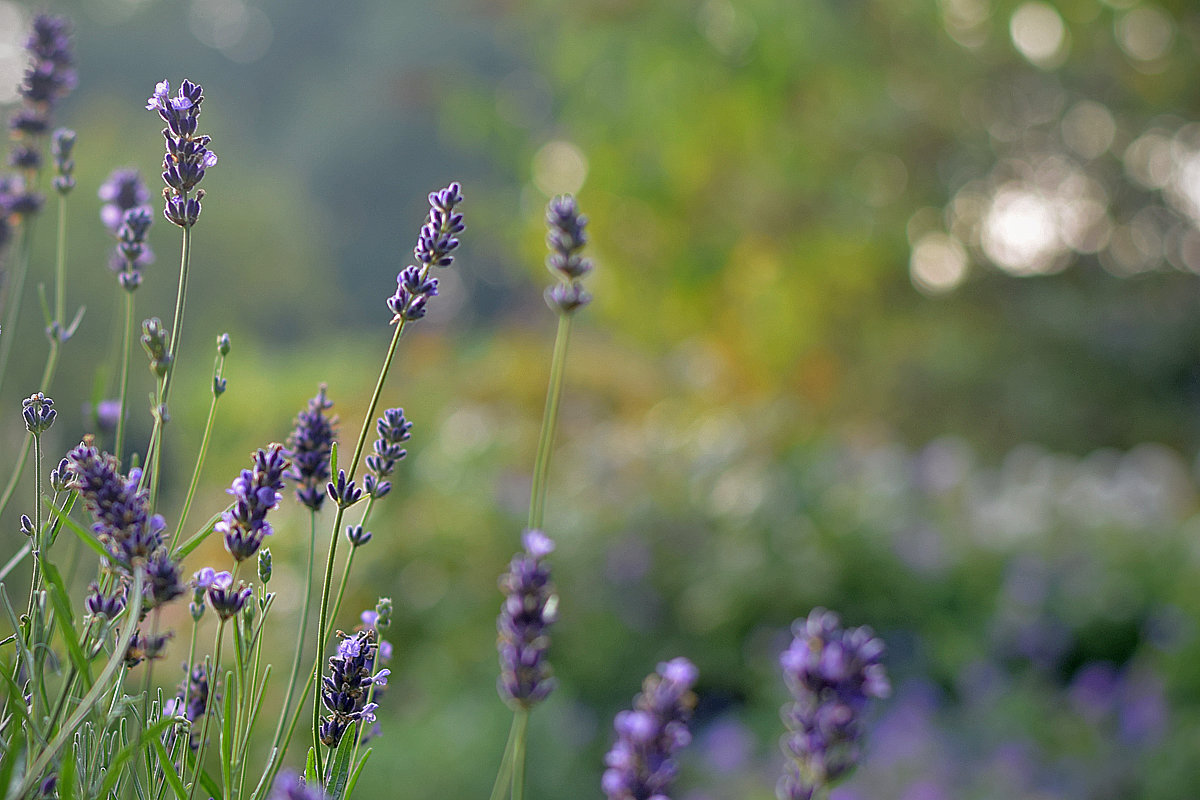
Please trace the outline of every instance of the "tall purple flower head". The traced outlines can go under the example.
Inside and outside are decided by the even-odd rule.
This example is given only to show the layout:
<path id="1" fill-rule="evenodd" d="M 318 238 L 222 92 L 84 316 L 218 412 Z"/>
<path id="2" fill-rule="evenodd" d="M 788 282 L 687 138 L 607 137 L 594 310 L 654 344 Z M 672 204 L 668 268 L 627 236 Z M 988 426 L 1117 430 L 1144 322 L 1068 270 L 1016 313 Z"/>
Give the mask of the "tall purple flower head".
<path id="1" fill-rule="evenodd" d="M 167 125 L 163 130 L 166 146 L 162 177 L 167 186 L 164 192 L 166 218 L 179 227 L 188 228 L 195 224 L 200 214 L 204 191 L 196 189 L 208 169 L 217 164 L 217 155 L 208 149 L 212 137 L 197 133 L 199 115 L 204 98 L 201 86 L 186 80 L 182 82 L 176 95 L 171 97 L 169 81 L 164 80 L 156 85 L 154 93 L 147 102 L 146 108 L 157 112 Z"/>
<path id="2" fill-rule="evenodd" d="M 137 489 L 141 471 L 135 468 L 126 476 L 121 474 L 118 461 L 114 456 L 98 451 L 89 436 L 67 455 L 68 471 L 72 478 L 72 486 L 79 491 L 95 521 L 92 530 L 116 563 L 131 573 L 135 559 L 146 560 L 163 545 L 165 522 L 161 516 L 149 514 L 149 490 Z"/>
<path id="3" fill-rule="evenodd" d="M 431 267 L 448 267 L 453 261 L 453 252 L 459 245 L 458 234 L 465 230 L 462 214 L 455 211 L 456 206 L 462 202 L 461 186 L 456 181 L 443 189 L 429 195 L 430 213 L 420 232 L 414 251 L 415 264 L 405 267 L 397 277 L 398 287 L 394 295 L 388 298 L 387 304 L 393 315 L 392 324 L 424 318 L 428 300 L 438 294 L 438 280 L 430 276 Z"/>
<path id="4" fill-rule="evenodd" d="M 546 291 L 546 302 L 560 314 L 570 314 L 589 302 L 592 298 L 583 288 L 581 280 L 593 268 L 592 261 L 579 255 L 587 241 L 585 229 L 588 221 L 586 216 L 582 215 L 574 198 L 569 195 L 561 195 L 552 199 L 547 207 L 546 218 L 548 230 L 547 241 L 550 252 L 545 261 L 551 272 L 559 277 L 560 281 Z"/>
<path id="5" fill-rule="evenodd" d="M 330 460 L 333 444 L 336 440 L 337 417 L 326 414 L 334 405 L 326 396 L 326 385 L 321 383 L 317 395 L 308 401 L 307 408 L 297 415 L 294 427 L 287 441 L 287 455 L 293 465 L 284 476 L 297 482 L 296 494 L 299 501 L 313 511 L 319 511 L 326 496 L 325 487 L 330 478 Z"/>
<path id="6" fill-rule="evenodd" d="M 377 636 L 374 628 L 367 628 L 342 639 L 336 654 L 328 660 L 330 674 L 322 678 L 321 701 L 330 713 L 321 720 L 318 738 L 329 748 L 336 748 L 342 737 L 355 722 L 373 723 L 378 704 L 367 701 L 371 686 L 385 686 L 390 670 L 384 669 L 373 673 L 378 651 Z"/>
<path id="7" fill-rule="evenodd" d="M 77 83 L 70 40 L 70 23 L 64 18 L 40 13 L 33 20 L 31 33 L 26 43 L 29 62 L 18 91 L 22 99 L 22 108 L 11 116 L 9 124 L 15 143 L 10 152 L 9 164 L 29 173 L 39 169 L 42 162 L 42 144 L 44 137 L 51 129 L 53 108 Z"/>
<path id="8" fill-rule="evenodd" d="M 557 618 L 557 602 L 549 567 L 544 560 L 554 549 L 554 542 L 540 530 L 528 530 L 522 537 L 524 551 L 513 556 L 508 572 L 501 576 L 499 583 L 505 597 L 497 622 L 500 671 L 498 690 L 503 700 L 522 708 L 529 708 L 548 697 L 555 684 L 546 656 L 549 645 L 549 629 Z"/>
<path id="9" fill-rule="evenodd" d="M 685 658 L 677 658 L 658 665 L 657 671 L 644 680 L 642 692 L 635 698 L 633 710 L 619 712 L 614 722 L 618 740 L 605 758 L 607 768 L 602 777 L 602 789 L 610 800 L 665 800 L 677 773 L 674 754 L 691 741 L 691 735 L 687 725 L 696 701 L 692 688 L 698 676 L 696 667 Z"/>
<path id="10" fill-rule="evenodd" d="M 795 701 L 783 708 L 782 715 L 788 731 L 780 742 L 790 761 L 776 791 L 781 800 L 809 800 L 816 792 L 850 773 L 858 763 L 863 732 L 863 717 L 870 700 L 890 695 L 890 685 L 882 661 L 886 645 L 867 627 L 843 629 L 837 614 L 818 607 L 805 618 L 793 623 L 794 640 L 780 658 L 784 679 Z"/>
<path id="11" fill-rule="evenodd" d="M 273 532 L 266 518 L 267 513 L 277 507 L 282 497 L 280 491 L 284 486 L 283 477 L 289 466 L 282 444 L 272 444 L 268 448 L 255 451 L 252 469 L 243 469 L 228 491 L 234 498 L 233 506 L 222 514 L 222 519 L 215 525 L 215 530 L 223 535 L 226 548 L 238 563 L 250 557 L 257 552 L 264 538 Z"/>

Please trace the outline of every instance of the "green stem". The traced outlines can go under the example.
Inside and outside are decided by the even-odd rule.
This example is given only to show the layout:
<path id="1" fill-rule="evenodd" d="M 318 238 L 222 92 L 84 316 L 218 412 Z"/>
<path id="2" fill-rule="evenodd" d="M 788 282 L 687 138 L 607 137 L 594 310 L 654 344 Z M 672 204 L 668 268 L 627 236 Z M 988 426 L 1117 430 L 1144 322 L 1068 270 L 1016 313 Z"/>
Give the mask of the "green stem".
<path id="1" fill-rule="evenodd" d="M 272 751 L 280 745 L 286 720 L 290 711 L 303 656 L 304 641 L 307 629 L 311 604 L 312 576 L 315 558 L 316 536 L 316 512 L 310 509 L 310 539 L 305 577 L 304 601 L 302 607 L 296 648 L 291 671 L 289 676 L 285 698 L 272 742 Z"/>
<path id="2" fill-rule="evenodd" d="M 119 463 L 123 458 L 125 434 L 125 422 L 127 415 L 127 409 L 129 374 L 129 366 L 131 357 L 132 333 L 134 326 L 134 291 L 125 290 L 125 323 L 122 338 L 122 346 L 119 391 L 119 412 L 117 426 L 115 434 L 115 455 Z"/>
<path id="3" fill-rule="evenodd" d="M 516 740 L 518 733 L 518 719 L 514 713 L 513 721 L 497 775 L 489 800 L 503 800 L 507 789 L 511 788 L 512 763 Z"/>
<path id="4" fill-rule="evenodd" d="M 513 751 L 512 785 L 511 800 L 524 800 L 524 786 L 527 734 L 527 729 L 529 714 L 528 709 L 521 708 L 514 711 L 514 725 L 517 730 Z"/>
<path id="5" fill-rule="evenodd" d="M 338 535 L 345 510 L 345 506 L 339 505 L 334 519 L 332 536 L 328 552 L 322 591 L 317 632 L 316 660 L 313 669 L 313 684 L 319 688 L 322 659 L 325 649 L 328 602 L 338 541 L 340 537 Z M 323 774 L 323 759 L 319 734 L 321 705 L 319 689 L 314 695 L 312 740 L 316 755 L 317 775 Z"/>
<path id="6" fill-rule="evenodd" d="M 220 675 L 220 661 L 224 627 L 227 620 L 222 619 L 219 624 L 215 639 L 213 663 L 206 672 L 209 677 L 209 701 L 206 706 L 201 727 L 201 735 L 196 756 L 192 783 L 189 793 L 188 800 L 193 800 L 199 780 L 199 775 L 202 769 L 208 743 L 207 737 L 209 725 L 212 714 L 213 699 L 216 695 L 217 683 L 215 676 Z"/>
<path id="7" fill-rule="evenodd" d="M 64 327 L 65 299 L 65 271 L 67 244 L 67 210 L 66 195 L 60 193 L 58 205 L 58 223 L 56 247 L 55 321 L 59 324 L 60 328 Z"/>
<path id="8" fill-rule="evenodd" d="M 560 314 L 553 353 L 547 397 L 535 460 L 531 490 L 528 523 L 529 529 L 540 529 L 543 523 L 545 506 L 546 486 L 552 449 L 552 442 L 557 421 L 565 371 L 564 367 L 571 326 L 571 315 Z"/>
<path id="9" fill-rule="evenodd" d="M 174 550 L 185 527 L 186 522 L 197 488 L 209 445 L 214 425 L 216 407 L 220 395 L 214 390 L 198 455 L 181 514 L 179 523 L 170 543 L 170 551 Z M 224 357 L 218 354 L 217 363 L 214 372 L 214 379 L 219 378 Z"/>
<path id="10" fill-rule="evenodd" d="M 154 462 L 153 475 L 149 469 L 146 474 L 156 488 L 159 480 L 157 476 L 163 433 L 164 417 L 169 399 L 169 395 L 176 369 L 176 363 L 181 335 L 190 263 L 192 228 L 188 226 L 183 228 L 180 268 L 176 302 L 168 349 L 169 359 L 157 405 L 160 413 L 156 413 L 147 453 L 154 449 Z"/>

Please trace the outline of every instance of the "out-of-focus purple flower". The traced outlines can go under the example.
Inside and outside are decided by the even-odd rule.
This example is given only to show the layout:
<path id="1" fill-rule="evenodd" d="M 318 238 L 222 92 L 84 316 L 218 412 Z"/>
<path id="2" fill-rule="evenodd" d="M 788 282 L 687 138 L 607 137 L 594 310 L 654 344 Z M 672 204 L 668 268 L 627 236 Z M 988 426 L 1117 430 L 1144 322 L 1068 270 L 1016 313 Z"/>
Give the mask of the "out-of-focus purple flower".
<path id="1" fill-rule="evenodd" d="M 150 360 L 149 366 L 152 372 L 159 378 L 163 378 L 170 368 L 171 358 L 169 351 L 169 334 L 158 317 L 153 317 L 143 321 L 141 343 Z"/>
<path id="2" fill-rule="evenodd" d="M 148 559 L 154 551 L 163 546 L 162 532 L 166 528 L 162 516 L 149 513 L 149 491 L 137 488 L 141 470 L 133 469 L 128 476 L 122 476 L 115 456 L 98 451 L 89 436 L 67 455 L 74 488 L 78 489 L 87 509 L 95 519 L 92 529 L 115 562 L 130 573 L 134 559 Z"/>
<path id="3" fill-rule="evenodd" d="M 70 23 L 66 18 L 39 13 L 33 20 L 31 33 L 26 43 L 26 49 L 30 56 L 30 63 L 18 91 L 28 108 L 49 111 L 58 100 L 76 86 L 77 78 L 73 66 L 70 38 Z"/>
<path id="4" fill-rule="evenodd" d="M 330 713 L 320 722 L 319 735 L 321 742 L 331 749 L 336 747 L 345 733 L 355 722 L 374 723 L 377 704 L 367 699 L 372 686 L 384 686 L 391 671 L 384 669 L 372 674 L 378 650 L 376 631 L 372 628 L 367 628 L 341 640 L 337 650 L 337 654 L 329 659 L 330 675 L 323 677 L 321 691 L 321 702 Z"/>
<path id="5" fill-rule="evenodd" d="M 560 278 L 560 282 L 546 290 L 546 299 L 551 308 L 562 314 L 570 314 L 590 302 L 591 297 L 583 288 L 581 280 L 593 267 L 590 260 L 583 258 L 580 254 L 587 241 L 585 230 L 588 221 L 586 216 L 582 215 L 574 198 L 568 194 L 554 197 L 547 206 L 546 219 L 548 228 L 547 241 L 550 252 L 546 260 L 547 267 Z"/>
<path id="6" fill-rule="evenodd" d="M 326 496 L 325 487 L 330 477 L 330 460 L 333 444 L 336 440 L 337 417 L 325 414 L 334 405 L 326 396 L 326 385 L 322 383 L 316 396 L 309 400 L 306 409 L 297 415 L 293 430 L 287 440 L 287 456 L 293 465 L 284 476 L 297 482 L 296 495 L 298 500 L 313 511 L 319 511 Z"/>
<path id="7" fill-rule="evenodd" d="M 199 733 L 194 723 L 202 719 L 208 706 L 210 691 L 208 675 L 203 665 L 195 665 L 190 675 L 183 680 L 175 696 L 165 701 L 162 712 L 163 716 L 181 716 L 193 723 L 188 744 L 193 751 L 199 748 Z M 172 729 L 164 739 L 169 750 L 174 741 L 175 733 Z"/>
<path id="8" fill-rule="evenodd" d="M 277 507 L 282 497 L 280 491 L 284 486 L 283 477 L 289 465 L 282 444 L 272 444 L 266 449 L 260 449 L 255 452 L 252 469 L 243 469 L 227 492 L 235 497 L 233 506 L 223 514 L 214 529 L 223 536 L 226 548 L 238 563 L 252 556 L 258 551 L 264 537 L 272 534 L 272 528 L 266 520 L 267 513 Z"/>
<path id="9" fill-rule="evenodd" d="M 208 169 L 217 164 L 217 155 L 208 149 L 212 137 L 197 134 L 198 118 L 204 98 L 201 86 L 186 80 L 182 81 L 177 95 L 171 96 L 169 82 L 164 80 L 156 85 L 154 93 L 147 102 L 146 108 L 157 112 L 167 125 L 163 130 L 166 146 L 162 177 L 167 186 L 164 192 L 166 218 L 177 226 L 187 228 L 195 224 L 200 214 L 204 191 L 196 189 Z"/>
<path id="10" fill-rule="evenodd" d="M 55 420 L 57 413 L 53 408 L 53 400 L 47 397 L 40 391 L 22 401 L 22 413 L 27 430 L 37 436 L 50 428 Z"/>
<path id="11" fill-rule="evenodd" d="M 546 656 L 549 645 L 549 629 L 556 620 L 558 599 L 554 591 L 550 569 L 543 559 L 554 550 L 554 542 L 540 530 L 528 530 L 522 537 L 524 552 L 514 555 L 508 572 L 501 576 L 498 584 L 505 596 L 497 622 L 500 671 L 497 690 L 505 701 L 526 709 L 545 699 L 556 686 Z"/>
<path id="12" fill-rule="evenodd" d="M 117 590 L 110 594 L 104 594 L 97 583 L 93 582 L 89 586 L 89 592 L 85 599 L 85 606 L 89 614 L 104 617 L 110 620 L 115 619 L 125 607 L 126 601 L 126 592 L 124 584 L 120 585 Z"/>
<path id="13" fill-rule="evenodd" d="M 252 595 L 254 591 L 243 582 L 239 582 L 238 587 L 234 587 L 231 573 L 223 571 L 215 574 L 211 582 L 207 587 L 207 596 L 209 603 L 217 614 L 223 621 L 238 615 Z"/>
<path id="14" fill-rule="evenodd" d="M 289 770 L 283 770 L 276 779 L 268 800 L 326 800 L 327 796 L 319 785 L 310 786 L 305 784 L 304 780 L 296 773 Z"/>
<path id="15" fill-rule="evenodd" d="M 425 316 L 427 301 L 438 294 L 438 280 L 429 276 L 432 267 L 448 267 L 453 261 L 453 251 L 460 245 L 456 235 L 465 230 L 462 214 L 455 211 L 462 198 L 460 185 L 455 181 L 443 189 L 429 195 L 430 213 L 420 232 L 414 251 L 415 264 L 404 268 L 397 276 L 398 287 L 394 295 L 388 298 L 387 305 L 393 314 L 392 323 L 417 320 Z"/>
<path id="16" fill-rule="evenodd" d="M 179 562 L 171 558 L 165 547 L 159 547 L 151 554 L 146 565 L 146 608 L 154 608 L 164 604 L 184 593 L 185 588 L 181 580 Z"/>
<path id="17" fill-rule="evenodd" d="M 170 632 L 153 635 L 148 635 L 139 630 L 134 633 L 129 642 L 124 657 L 124 663 L 127 668 L 131 668 L 145 660 L 156 660 L 162 658 L 165 647 L 172 636 Z"/>
<path id="18" fill-rule="evenodd" d="M 794 641 L 780 658 L 784 679 L 795 701 L 783 709 L 783 719 L 789 731 L 782 739 L 783 748 L 791 760 L 776 789 L 781 800 L 808 800 L 818 790 L 845 776 L 856 766 L 859 759 L 863 716 L 870 699 L 886 697 L 890 692 L 890 684 L 881 661 L 885 646 L 868 627 L 842 629 L 836 613 L 819 608 L 793 624 Z"/>
<path id="19" fill-rule="evenodd" d="M 53 181 L 54 187 L 60 194 L 66 196 L 77 184 L 73 175 L 75 164 L 72 154 L 77 138 L 76 134 L 72 129 L 60 128 L 54 131 L 51 138 L 51 150 L 57 173 Z"/>
<path id="20" fill-rule="evenodd" d="M 100 213 L 101 221 L 113 234 L 117 233 L 124 220 L 126 212 L 139 207 L 148 206 L 151 198 L 150 192 L 142 180 L 138 171 L 130 168 L 119 168 L 112 171 L 97 191 L 99 198 L 103 203 Z"/>
<path id="21" fill-rule="evenodd" d="M 678 771 L 674 758 L 675 753 L 691 741 L 688 725 L 696 700 L 692 688 L 698 676 L 696 667 L 685 658 L 677 658 L 658 665 L 657 671 L 645 679 L 641 693 L 635 698 L 633 710 L 619 712 L 614 721 L 618 739 L 605 758 L 607 768 L 602 777 L 602 789 L 610 800 L 665 800 Z"/>

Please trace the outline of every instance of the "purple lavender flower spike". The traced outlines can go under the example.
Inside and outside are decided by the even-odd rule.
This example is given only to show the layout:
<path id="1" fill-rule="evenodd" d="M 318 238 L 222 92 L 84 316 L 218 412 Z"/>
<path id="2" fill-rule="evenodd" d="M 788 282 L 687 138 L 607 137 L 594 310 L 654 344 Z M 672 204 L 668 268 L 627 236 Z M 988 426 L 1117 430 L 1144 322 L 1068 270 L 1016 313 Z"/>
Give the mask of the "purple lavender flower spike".
<path id="1" fill-rule="evenodd" d="M 548 697 L 555 684 L 546 656 L 549 644 L 548 631 L 557 618 L 557 597 L 554 592 L 549 566 L 542 560 L 555 549 L 552 540 L 539 530 L 528 530 L 522 537 L 524 552 L 514 555 L 508 572 L 500 577 L 500 587 L 506 596 L 497 621 L 500 670 L 497 689 L 504 700 L 519 707 L 527 709 Z"/>
<path id="2" fill-rule="evenodd" d="M 72 157 L 73 149 L 77 139 L 76 133 L 72 130 L 64 128 L 59 128 L 54 131 L 51 137 L 51 152 L 54 159 L 57 174 L 53 180 L 54 187 L 61 195 L 66 196 L 77 184 L 73 175 L 75 163 Z"/>
<path id="3" fill-rule="evenodd" d="M 691 736 L 687 725 L 696 701 L 692 688 L 699 674 L 695 666 L 685 658 L 677 658 L 658 665 L 657 672 L 647 677 L 641 693 L 635 698 L 633 710 L 619 712 L 614 721 L 618 739 L 604 760 L 607 768 L 602 778 L 602 789 L 610 800 L 665 800 L 678 770 L 673 755 L 690 742 Z"/>
<path id="4" fill-rule="evenodd" d="M 313 511 L 319 511 L 326 496 L 325 487 L 330 477 L 330 460 L 333 444 L 336 440 L 337 417 L 325 414 L 334 405 L 326 396 L 326 384 L 321 384 L 316 396 L 309 400 L 307 408 L 297 415 L 294 427 L 287 441 L 287 456 L 292 460 L 292 467 L 284 476 L 297 482 L 296 495 L 298 500 Z"/>
<path id="5" fill-rule="evenodd" d="M 438 281 L 429 274 L 432 267 L 448 267 L 453 261 L 452 252 L 460 245 L 456 235 L 465 229 L 462 214 L 455 211 L 455 207 L 463 200 L 459 183 L 452 183 L 445 188 L 429 195 L 430 213 L 420 232 L 414 251 L 415 264 L 404 268 L 397 277 L 398 289 L 386 302 L 393 315 L 392 324 L 424 318 L 427 301 L 438 294 Z"/>
<path id="6" fill-rule="evenodd" d="M 570 314 L 590 302 L 591 297 L 583 288 L 581 280 L 593 267 L 591 261 L 581 256 L 580 252 L 588 240 L 585 231 L 588 219 L 580 213 L 575 199 L 570 194 L 554 197 L 547 206 L 546 219 L 548 228 L 547 241 L 550 252 L 546 260 L 547 267 L 560 278 L 560 282 L 546 290 L 546 303 L 561 314 Z"/>
<path id="7" fill-rule="evenodd" d="M 378 652 L 377 635 L 373 628 L 367 628 L 342 639 L 337 649 L 337 654 L 329 659 L 330 675 L 323 677 L 321 691 L 321 702 L 330 713 L 320 722 L 319 735 L 321 742 L 331 749 L 335 748 L 354 723 L 375 722 L 374 712 L 378 704 L 366 700 L 372 687 L 385 685 L 389 670 L 373 672 Z"/>
<path id="8" fill-rule="evenodd" d="M 377 431 L 379 438 L 373 443 L 373 453 L 365 457 L 366 464 L 371 473 L 364 477 L 364 490 L 377 499 L 384 497 L 391 490 L 391 483 L 387 479 L 394 472 L 399 461 L 406 457 L 408 451 L 400 445 L 410 438 L 412 423 L 406 419 L 402 408 L 393 408 L 385 411 L 383 416 L 377 420 Z"/>
<path id="9" fill-rule="evenodd" d="M 116 457 L 99 451 L 89 436 L 67 455 L 69 473 L 72 477 L 72 486 L 78 490 L 95 521 L 91 529 L 106 549 L 112 560 L 129 574 L 135 559 L 147 559 L 163 545 L 165 522 L 161 516 L 149 513 L 149 491 L 137 488 L 141 470 L 133 469 L 128 476 L 121 475 Z"/>
<path id="10" fill-rule="evenodd" d="M 806 800 L 852 771 L 859 761 L 864 714 L 871 698 L 885 698 L 890 692 L 890 684 L 881 661 L 886 646 L 868 627 L 842 629 L 836 613 L 819 608 L 793 624 L 794 641 L 780 658 L 784 679 L 795 701 L 784 708 L 782 714 L 789 733 L 782 738 L 782 747 L 791 760 L 777 786 L 777 793 L 781 800 Z"/>
<path id="11" fill-rule="evenodd" d="M 195 224 L 200 214 L 204 191 L 197 188 L 206 171 L 217 163 L 217 155 L 208 149 L 212 137 L 197 134 L 199 114 L 204 97 L 201 86 L 184 79 L 176 96 L 171 96 L 169 82 L 164 80 L 156 85 L 154 93 L 147 102 L 146 108 L 157 112 L 167 126 L 162 131 L 166 144 L 162 176 L 167 187 L 164 191 L 164 216 L 178 227 L 188 228 Z"/>
<path id="12" fill-rule="evenodd" d="M 222 518 L 215 526 L 215 530 L 222 534 L 227 551 L 239 562 L 251 557 L 257 552 L 264 538 L 272 533 L 272 528 L 266 520 L 267 513 L 277 507 L 282 497 L 280 491 L 284 486 L 283 477 L 289 466 L 282 444 L 274 444 L 255 452 L 252 469 L 243 469 L 227 492 L 234 497 L 233 507 L 223 513 Z"/>
<path id="13" fill-rule="evenodd" d="M 189 676 L 185 677 L 175 696 L 165 702 L 162 711 L 162 717 L 175 716 L 183 717 L 193 724 L 188 741 L 189 748 L 194 751 L 199 748 L 199 733 L 194 723 L 202 719 L 208 707 L 210 692 L 208 675 L 203 665 L 196 665 Z M 164 737 L 164 743 L 169 751 L 175 740 L 176 732 L 172 729 Z"/>

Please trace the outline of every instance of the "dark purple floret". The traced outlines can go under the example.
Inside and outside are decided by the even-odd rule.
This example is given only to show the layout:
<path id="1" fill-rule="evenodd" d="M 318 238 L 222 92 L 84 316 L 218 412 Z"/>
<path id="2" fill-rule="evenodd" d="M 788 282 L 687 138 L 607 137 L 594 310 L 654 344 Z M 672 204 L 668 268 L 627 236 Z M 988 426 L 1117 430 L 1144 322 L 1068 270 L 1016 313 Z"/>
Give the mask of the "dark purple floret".
<path id="1" fill-rule="evenodd" d="M 780 658 L 784 679 L 795 701 L 783 709 L 782 715 L 789 732 L 782 738 L 782 747 L 791 759 L 776 789 L 781 800 L 804 800 L 850 773 L 858 763 L 866 708 L 871 698 L 885 698 L 890 692 L 890 685 L 881 661 L 886 646 L 868 627 L 842 629 L 836 613 L 819 608 L 793 624 L 794 641 Z"/>
<path id="2" fill-rule="evenodd" d="M 184 593 L 185 587 L 181 580 L 179 563 L 170 557 L 165 547 L 156 549 L 148 560 L 146 567 L 146 608 L 154 608 L 164 604 Z"/>
<path id="3" fill-rule="evenodd" d="M 162 177 L 167 186 L 164 190 L 164 216 L 175 225 L 186 228 L 195 224 L 200 214 L 204 191 L 196 188 L 205 175 L 206 170 L 217 164 L 217 155 L 208 149 L 212 137 L 197 134 L 198 118 L 204 97 L 200 86 L 187 80 L 183 81 L 176 96 L 171 96 L 169 83 L 165 80 L 156 85 L 154 93 L 148 100 L 146 108 L 157 112 L 167 125 L 162 132 L 165 139 L 166 152 L 164 157 Z"/>
<path id="4" fill-rule="evenodd" d="M 86 507 L 95 519 L 92 529 L 115 562 L 131 573 L 134 559 L 148 559 L 163 543 L 162 533 L 165 528 L 163 517 L 149 514 L 149 491 L 137 488 L 141 470 L 133 469 L 127 477 L 122 475 L 116 457 L 99 451 L 92 443 L 91 437 L 85 437 L 84 441 L 67 455 L 73 487 L 80 491 Z"/>
<path id="5" fill-rule="evenodd" d="M 339 469 L 336 481 L 331 481 L 325 486 L 329 496 L 336 504 L 343 508 L 348 508 L 360 500 L 363 495 L 363 490 L 355 485 L 354 481 L 349 479 L 344 469 Z"/>
<path id="6" fill-rule="evenodd" d="M 549 644 L 549 629 L 557 618 L 557 601 L 549 567 L 543 559 L 554 550 L 554 542 L 540 530 L 528 530 L 522 537 L 524 551 L 514 556 L 508 572 L 500 577 L 500 587 L 505 596 L 497 622 L 500 671 L 497 690 L 505 701 L 528 709 L 546 698 L 555 686 L 546 656 Z"/>
<path id="7" fill-rule="evenodd" d="M 397 278 L 398 288 L 386 302 L 393 315 L 392 323 L 416 320 L 425 316 L 427 300 L 437 295 L 437 280 L 429 275 L 432 266 L 447 267 L 453 262 L 452 252 L 460 245 L 456 235 L 464 230 L 463 215 L 454 209 L 462 200 L 459 183 L 452 183 L 445 188 L 429 195 L 430 213 L 420 232 L 414 251 L 415 264 L 402 269 Z"/>
<path id="8" fill-rule="evenodd" d="M 327 796 L 319 785 L 308 786 L 301 776 L 289 770 L 285 770 L 280 773 L 275 782 L 268 800 L 327 800 Z"/>
<path id="9" fill-rule="evenodd" d="M 69 463 L 67 459 L 63 458 L 54 469 L 51 470 L 49 477 L 51 488 L 56 492 L 63 492 L 69 490 L 71 478 L 69 471 Z"/>
<path id="10" fill-rule="evenodd" d="M 126 588 L 124 584 L 119 585 L 118 589 L 111 594 L 104 594 L 97 583 L 93 582 L 89 586 L 89 592 L 85 600 L 85 606 L 89 614 L 104 617 L 111 620 L 116 618 L 124 608 L 126 603 Z"/>
<path id="11" fill-rule="evenodd" d="M 641 693 L 635 698 L 633 710 L 619 712 L 614 721 L 618 740 L 605 758 L 607 768 L 602 777 L 602 789 L 610 800 L 665 800 L 678 770 L 673 755 L 692 739 L 687 725 L 696 701 L 692 688 L 698 676 L 696 668 L 686 658 L 677 658 L 658 665 L 657 672 L 647 677 Z"/>
<path id="12" fill-rule="evenodd" d="M 368 543 L 371 539 L 373 534 L 369 531 L 365 530 L 362 525 L 351 525 L 346 527 L 345 534 L 347 539 L 353 547 L 359 547 Z"/>
<path id="13" fill-rule="evenodd" d="M 57 173 L 53 181 L 54 188 L 62 195 L 69 193 L 75 186 L 75 179 L 73 175 L 75 164 L 72 156 L 77 137 L 74 131 L 64 128 L 58 128 L 51 136 L 51 151 Z"/>
<path id="14" fill-rule="evenodd" d="M 22 402 L 22 412 L 27 430 L 37 436 L 50 428 L 55 420 L 57 413 L 53 408 L 53 400 L 47 397 L 41 392 L 37 392 Z"/>
<path id="15" fill-rule="evenodd" d="M 10 151 L 7 164 L 18 169 L 29 171 L 34 171 L 40 169 L 42 162 L 42 154 L 39 148 L 28 145 L 14 145 Z"/>
<path id="16" fill-rule="evenodd" d="M 132 668 L 144 660 L 155 660 L 161 658 L 167 642 L 172 638 L 172 633 L 168 632 L 156 635 L 147 635 L 138 629 L 131 638 L 125 652 L 124 660 L 126 668 Z"/>
<path id="17" fill-rule="evenodd" d="M 227 620 L 239 614 L 253 593 L 253 589 L 241 581 L 234 589 L 232 574 L 224 571 L 215 574 L 211 582 L 207 587 L 207 597 L 210 605 L 222 620 Z"/>
<path id="18" fill-rule="evenodd" d="M 372 686 L 385 686 L 390 670 L 384 669 L 373 672 L 378 651 L 376 630 L 367 628 L 342 639 L 337 654 L 329 659 L 330 674 L 322 679 L 321 696 L 322 704 L 331 713 L 322 719 L 318 737 L 327 746 L 334 749 L 355 722 L 374 723 L 377 704 L 366 700 Z"/>
<path id="19" fill-rule="evenodd" d="M 326 396 L 326 386 L 322 383 L 316 396 L 309 400 L 307 408 L 297 415 L 295 425 L 287 441 L 287 456 L 292 460 L 292 467 L 284 476 L 297 482 L 296 493 L 298 500 L 313 511 L 319 511 L 326 497 L 325 486 L 331 477 L 329 464 L 333 444 L 336 440 L 337 417 L 325 414 L 334 405 Z"/>
<path id="20" fill-rule="evenodd" d="M 546 219 L 548 228 L 547 241 L 550 252 L 546 261 L 548 268 L 560 278 L 560 283 L 546 290 L 547 303 L 561 314 L 570 314 L 589 302 L 592 298 L 583 288 L 581 280 L 594 267 L 590 261 L 579 254 L 587 241 L 585 230 L 588 220 L 580 213 L 575 199 L 568 194 L 552 198 L 547 207 Z"/>
<path id="21" fill-rule="evenodd" d="M 226 548 L 235 559 L 240 562 L 254 555 L 265 537 L 272 534 L 272 528 L 266 520 L 267 513 L 277 507 L 282 497 L 280 491 L 284 486 L 283 477 L 289 466 L 282 444 L 272 444 L 266 449 L 260 449 L 255 453 L 252 469 L 243 469 L 227 492 L 235 498 L 231 508 L 223 513 L 222 518 L 216 525 L 215 530 L 223 535 Z"/>

